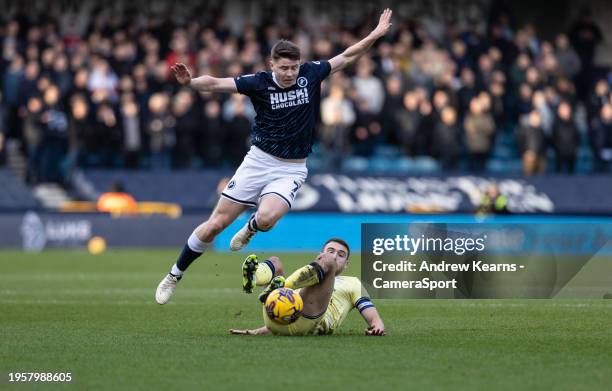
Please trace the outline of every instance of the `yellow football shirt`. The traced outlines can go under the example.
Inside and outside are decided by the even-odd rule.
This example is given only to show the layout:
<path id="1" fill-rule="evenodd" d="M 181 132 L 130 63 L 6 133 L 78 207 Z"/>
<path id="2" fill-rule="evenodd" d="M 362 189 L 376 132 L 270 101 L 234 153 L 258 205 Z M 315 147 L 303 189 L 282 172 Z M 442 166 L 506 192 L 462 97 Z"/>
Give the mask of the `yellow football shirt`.
<path id="1" fill-rule="evenodd" d="M 285 335 L 306 335 L 329 334 L 333 333 L 343 322 L 351 309 L 357 308 L 361 311 L 372 306 L 368 293 L 362 286 L 361 282 L 357 277 L 345 276 L 338 276 L 335 278 L 334 289 L 328 307 L 323 315 L 315 319 L 311 319 L 304 316 L 300 317 L 296 322 L 288 325 L 280 325 L 270 320 L 266 314 L 264 306 L 263 311 L 264 323 L 274 334 Z"/>

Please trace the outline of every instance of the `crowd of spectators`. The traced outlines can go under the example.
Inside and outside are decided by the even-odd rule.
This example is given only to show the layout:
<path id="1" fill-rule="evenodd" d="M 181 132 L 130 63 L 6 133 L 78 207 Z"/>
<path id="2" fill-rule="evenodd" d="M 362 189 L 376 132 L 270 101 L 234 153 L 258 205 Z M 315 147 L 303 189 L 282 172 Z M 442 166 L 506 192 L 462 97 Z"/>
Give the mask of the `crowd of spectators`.
<path id="1" fill-rule="evenodd" d="M 371 17 L 351 27 L 335 24 L 313 31 L 298 21 L 278 25 L 264 20 L 258 25 L 245 25 L 239 33 L 232 32 L 221 13 L 192 10 L 193 17 L 177 21 L 169 15 L 147 15 L 136 12 L 113 13 L 101 7 L 71 20 L 51 11 L 44 15 L 19 13 L 2 23 L 0 30 L 1 50 L 0 163 L 3 157 L 7 137 L 20 140 L 28 160 L 27 181 L 64 181 L 76 167 L 157 168 L 237 167 L 249 146 L 250 127 L 255 114 L 248 98 L 240 95 L 199 94 L 175 84 L 168 68 L 177 61 L 188 64 L 193 73 L 226 77 L 266 70 L 270 47 L 280 38 L 293 39 L 303 50 L 304 60 L 330 58 L 363 36 L 377 19 Z M 500 134 L 512 135 L 525 174 L 544 173 L 549 151 L 554 151 L 556 171 L 574 172 L 582 134 L 593 154 L 596 169 L 606 170 L 612 157 L 612 95 L 608 78 L 594 79 L 593 53 L 602 36 L 586 10 L 577 23 L 551 41 L 540 40 L 533 25 L 514 27 L 507 14 L 500 13 L 481 29 L 477 23 L 461 29 L 452 24 L 442 24 L 435 34 L 412 17 L 395 19 L 393 32 L 349 71 L 334 74 L 324 85 L 318 141 L 335 166 L 347 155 L 372 156 L 379 145 L 395 145 L 407 156 L 427 155 L 437 159 L 446 170 L 484 171 Z M 584 108 L 584 122 L 575 120 L 578 107 Z"/>

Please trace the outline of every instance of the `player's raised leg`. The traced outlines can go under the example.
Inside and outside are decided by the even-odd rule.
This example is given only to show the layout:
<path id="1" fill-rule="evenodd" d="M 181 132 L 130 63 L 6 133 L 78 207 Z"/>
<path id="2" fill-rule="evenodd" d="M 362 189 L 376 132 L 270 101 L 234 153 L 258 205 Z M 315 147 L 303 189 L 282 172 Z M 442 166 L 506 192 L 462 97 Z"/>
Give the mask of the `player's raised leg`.
<path id="1" fill-rule="evenodd" d="M 253 214 L 249 220 L 232 238 L 230 244 L 231 251 L 238 251 L 246 246 L 258 231 L 266 232 L 273 228 L 278 221 L 289 211 L 290 207 L 289 201 L 284 197 L 276 193 L 270 193 L 262 196 L 257 211 Z"/>
<path id="2" fill-rule="evenodd" d="M 196 228 L 189 237 L 176 262 L 172 267 L 169 274 L 164 277 L 158 286 L 155 297 L 157 303 L 164 304 L 168 302 L 183 274 L 195 259 L 201 256 L 216 236 L 235 220 L 238 216 L 248 208 L 248 206 L 234 202 L 225 198 L 221 198 L 209 219 Z"/>
<path id="3" fill-rule="evenodd" d="M 326 253 L 321 253 L 313 263 L 296 271 L 290 276 L 286 278 L 285 287 L 293 289 L 303 288 L 299 291 L 304 304 L 303 313 L 307 316 L 317 317 L 325 312 L 333 293 L 335 277 L 337 269 L 337 265 L 334 254 Z"/>
<path id="4" fill-rule="evenodd" d="M 275 276 L 284 276 L 284 268 L 278 257 L 271 257 L 262 262 L 259 262 L 257 257 L 254 253 L 245 258 L 242 265 L 243 279 L 243 290 L 247 293 L 252 293 L 254 286 L 267 286 Z"/>
<path id="5" fill-rule="evenodd" d="M 318 316 L 325 312 L 333 291 L 335 277 L 337 269 L 337 265 L 334 254 L 326 253 L 321 253 L 314 262 L 304 266 L 297 270 L 285 279 L 282 284 L 285 287 L 293 289 L 301 289 L 300 294 L 304 303 L 304 314 L 311 316 Z M 260 301 L 265 302 L 268 294 L 278 287 L 270 284 L 266 290 L 260 295 Z"/>

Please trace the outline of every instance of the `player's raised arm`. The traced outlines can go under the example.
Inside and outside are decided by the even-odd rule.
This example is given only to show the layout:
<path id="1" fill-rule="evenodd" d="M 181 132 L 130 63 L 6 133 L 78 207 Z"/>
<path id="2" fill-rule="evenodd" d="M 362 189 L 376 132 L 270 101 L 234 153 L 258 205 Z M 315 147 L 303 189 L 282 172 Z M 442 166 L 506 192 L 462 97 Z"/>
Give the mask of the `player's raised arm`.
<path id="1" fill-rule="evenodd" d="M 236 84 L 233 78 L 216 78 L 211 76 L 205 75 L 196 78 L 192 78 L 191 74 L 185 64 L 178 63 L 170 67 L 177 81 L 182 85 L 189 86 L 200 92 L 220 92 L 233 93 L 237 92 Z"/>
<path id="2" fill-rule="evenodd" d="M 332 58 L 329 62 L 331 66 L 331 73 L 334 73 L 342 69 L 355 62 L 360 57 L 369 50 L 372 45 L 380 38 L 384 36 L 388 31 L 391 25 L 391 19 L 392 11 L 388 8 L 383 11 L 380 17 L 377 27 L 366 37 L 357 43 L 349 47 L 342 53 Z"/>

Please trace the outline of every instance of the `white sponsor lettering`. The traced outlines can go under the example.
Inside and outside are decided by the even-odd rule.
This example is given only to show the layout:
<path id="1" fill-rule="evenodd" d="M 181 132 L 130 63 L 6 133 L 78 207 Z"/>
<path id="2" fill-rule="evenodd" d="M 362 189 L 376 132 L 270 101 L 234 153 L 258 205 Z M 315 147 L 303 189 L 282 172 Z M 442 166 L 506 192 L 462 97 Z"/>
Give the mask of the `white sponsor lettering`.
<path id="1" fill-rule="evenodd" d="M 84 242 L 88 240 L 92 237 L 92 223 L 87 220 L 71 220 L 63 221 L 51 220 L 44 222 L 35 212 L 29 212 L 25 214 L 21 227 L 21 231 L 23 240 L 23 248 L 27 251 L 41 251 L 48 244 L 66 244 Z"/>
<path id="2" fill-rule="evenodd" d="M 304 210 L 312 208 L 319 200 L 320 197 L 318 191 L 306 184 L 303 184 L 298 192 L 292 207 L 293 210 Z"/>
<path id="3" fill-rule="evenodd" d="M 46 227 L 46 235 L 48 240 L 59 241 L 84 241 L 89 239 L 92 235 L 91 222 L 84 220 L 75 220 L 73 221 L 48 221 Z"/>
<path id="4" fill-rule="evenodd" d="M 482 191 L 488 187 L 491 181 L 485 178 L 466 176 L 440 179 L 436 178 L 398 178 L 362 177 L 354 178 L 344 175 L 321 174 L 312 177 L 311 182 L 314 186 L 322 186 L 332 193 L 333 198 L 342 212 L 397 212 L 405 211 L 440 212 L 451 212 L 459 210 L 461 203 L 467 201 L 475 208 L 481 201 Z M 529 212 L 554 212 L 554 206 L 552 201 L 545 193 L 537 192 L 534 186 L 520 180 L 504 179 L 497 181 L 501 192 L 507 197 L 509 210 L 514 213 Z"/>
<path id="5" fill-rule="evenodd" d="M 309 103 L 308 89 L 304 88 L 300 88 L 302 89 L 287 91 L 289 92 L 278 92 L 270 94 L 270 102 L 273 110 L 285 108 L 304 104 Z"/>

